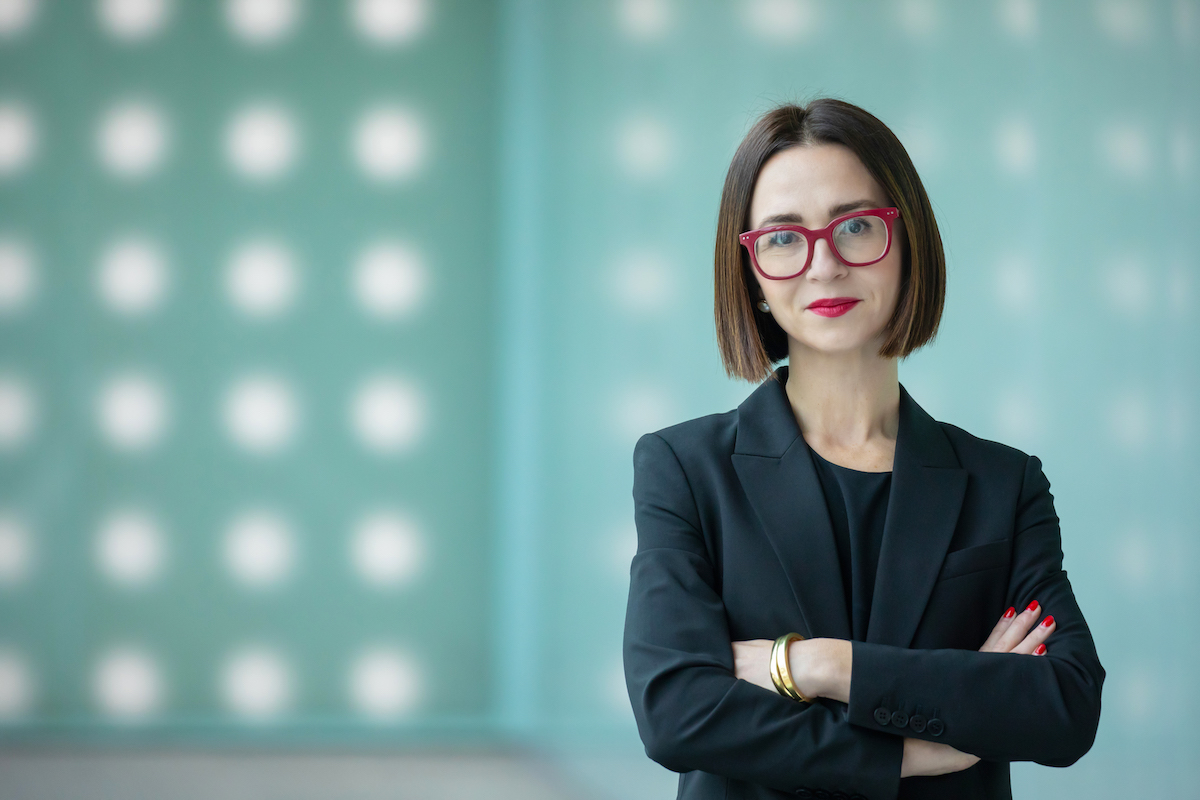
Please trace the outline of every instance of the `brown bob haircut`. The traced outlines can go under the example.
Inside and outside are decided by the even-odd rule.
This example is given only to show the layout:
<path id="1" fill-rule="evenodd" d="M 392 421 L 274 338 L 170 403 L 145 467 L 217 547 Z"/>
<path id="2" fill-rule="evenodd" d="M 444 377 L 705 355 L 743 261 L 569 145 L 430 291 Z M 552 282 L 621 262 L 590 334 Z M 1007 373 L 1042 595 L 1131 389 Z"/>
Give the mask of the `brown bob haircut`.
<path id="1" fill-rule="evenodd" d="M 897 137 L 882 121 L 860 107 L 832 98 L 816 98 L 806 105 L 784 104 L 769 110 L 756 122 L 737 149 L 726 176 L 719 209 L 714 262 L 715 322 L 720 353 L 728 375 L 755 383 L 772 375 L 773 364 L 788 356 L 788 336 L 769 313 L 760 311 L 753 302 L 756 280 L 748 255 L 737 239 L 740 233 L 750 229 L 749 212 L 756 183 L 763 165 L 774 155 L 790 147 L 840 143 L 854 152 L 900 212 L 905 235 L 897 238 L 902 250 L 901 285 L 895 310 L 886 327 L 880 357 L 904 357 L 931 341 L 936 334 L 944 304 L 946 273 L 943 246 L 929 199 L 908 154 Z"/>

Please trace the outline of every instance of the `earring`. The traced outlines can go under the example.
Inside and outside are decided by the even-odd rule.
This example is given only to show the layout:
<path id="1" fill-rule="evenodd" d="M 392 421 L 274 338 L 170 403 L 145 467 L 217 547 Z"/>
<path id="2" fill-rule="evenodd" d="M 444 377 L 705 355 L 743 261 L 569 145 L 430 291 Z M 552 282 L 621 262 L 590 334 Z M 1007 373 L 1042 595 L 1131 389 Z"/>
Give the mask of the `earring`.
<path id="1" fill-rule="evenodd" d="M 768 303 L 764 300 L 763 300 L 758 303 L 758 307 L 763 313 L 768 313 L 770 310 Z"/>

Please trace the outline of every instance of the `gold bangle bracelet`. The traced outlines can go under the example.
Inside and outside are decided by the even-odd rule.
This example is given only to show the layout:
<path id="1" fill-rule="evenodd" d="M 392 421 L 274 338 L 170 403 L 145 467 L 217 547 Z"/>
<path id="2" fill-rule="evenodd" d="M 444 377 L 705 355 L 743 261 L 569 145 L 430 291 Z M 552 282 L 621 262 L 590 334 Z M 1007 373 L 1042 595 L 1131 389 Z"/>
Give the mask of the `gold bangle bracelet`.
<path id="1" fill-rule="evenodd" d="M 772 679 L 780 693 L 799 701 L 809 703 L 813 702 L 801 693 L 796 686 L 791 676 L 788 650 L 792 642 L 804 640 L 804 637 L 797 633 L 793 632 L 782 635 L 776 639 L 772 649 Z"/>
<path id="2" fill-rule="evenodd" d="M 783 684 L 778 668 L 778 653 L 780 641 L 777 637 L 773 644 L 770 656 L 770 674 L 774 685 L 778 693 L 784 696 L 789 696 Z"/>
<path id="3" fill-rule="evenodd" d="M 772 650 L 772 673 L 774 682 L 779 693 L 784 696 L 793 699 L 799 699 L 792 690 L 795 684 L 789 679 L 786 683 L 783 678 L 784 660 L 786 656 L 786 647 L 790 643 L 792 634 L 786 634 L 775 639 Z"/>
<path id="4" fill-rule="evenodd" d="M 787 636 L 776 638 L 773 644 L 770 658 L 772 679 L 778 693 L 792 699 L 796 699 L 788 690 L 783 682 L 780 670 L 780 646 Z"/>
<path id="5" fill-rule="evenodd" d="M 792 632 L 779 638 L 779 643 L 777 669 L 780 675 L 781 681 L 788 695 L 794 699 L 803 702 L 812 702 L 799 691 L 792 678 L 790 670 L 789 648 L 792 641 L 799 641 L 805 638 L 799 634 Z"/>

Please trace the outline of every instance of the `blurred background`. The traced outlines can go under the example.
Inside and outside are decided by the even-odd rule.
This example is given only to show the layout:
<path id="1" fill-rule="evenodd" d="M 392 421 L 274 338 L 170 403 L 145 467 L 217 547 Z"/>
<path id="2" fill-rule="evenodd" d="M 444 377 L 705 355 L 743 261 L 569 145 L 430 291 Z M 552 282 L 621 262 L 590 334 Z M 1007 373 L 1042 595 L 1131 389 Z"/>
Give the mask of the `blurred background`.
<path id="1" fill-rule="evenodd" d="M 1014 764 L 1017 797 L 1195 795 L 1200 589 L 1199 413 L 1200 5 L 1194 0 L 1002 0 L 998 2 L 754 0 L 0 0 L 0 797 L 426 797 L 671 798 L 677 777 L 644 757 L 624 689 L 620 645 L 632 552 L 631 450 L 640 433 L 736 406 L 755 387 L 724 376 L 713 335 L 711 257 L 719 192 L 731 155 L 756 116 L 775 104 L 830 94 L 863 106 L 894 128 L 917 164 L 937 214 L 950 263 L 946 309 L 937 341 L 900 364 L 901 382 L 932 416 L 1039 456 L 1053 485 L 1068 572 L 1108 673 L 1100 731 L 1092 752 L 1068 770 Z"/>

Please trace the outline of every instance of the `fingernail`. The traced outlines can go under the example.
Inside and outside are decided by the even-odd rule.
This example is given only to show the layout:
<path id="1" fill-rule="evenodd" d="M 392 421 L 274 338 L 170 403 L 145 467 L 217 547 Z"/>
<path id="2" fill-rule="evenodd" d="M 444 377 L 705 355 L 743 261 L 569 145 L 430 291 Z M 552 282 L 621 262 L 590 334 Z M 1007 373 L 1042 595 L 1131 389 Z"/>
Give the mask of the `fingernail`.
<path id="1" fill-rule="evenodd" d="M 1014 607 L 1009 607 L 1005 613 L 1004 612 L 1003 618 L 1011 618 L 1015 615 L 1015 611 Z"/>
<path id="2" fill-rule="evenodd" d="M 1042 625 L 1044 627 L 1050 627 L 1054 620 L 1053 615 L 1049 615 L 1043 620 Z"/>
<path id="3" fill-rule="evenodd" d="M 1038 607 L 1038 602 L 1035 600 L 1030 602 L 1026 609 L 1028 612 L 1033 610 Z"/>
<path id="4" fill-rule="evenodd" d="M 1033 652 L 1036 655 L 1041 655 L 1045 653 L 1046 647 L 1044 643 L 1042 643 L 1037 646 Z"/>

